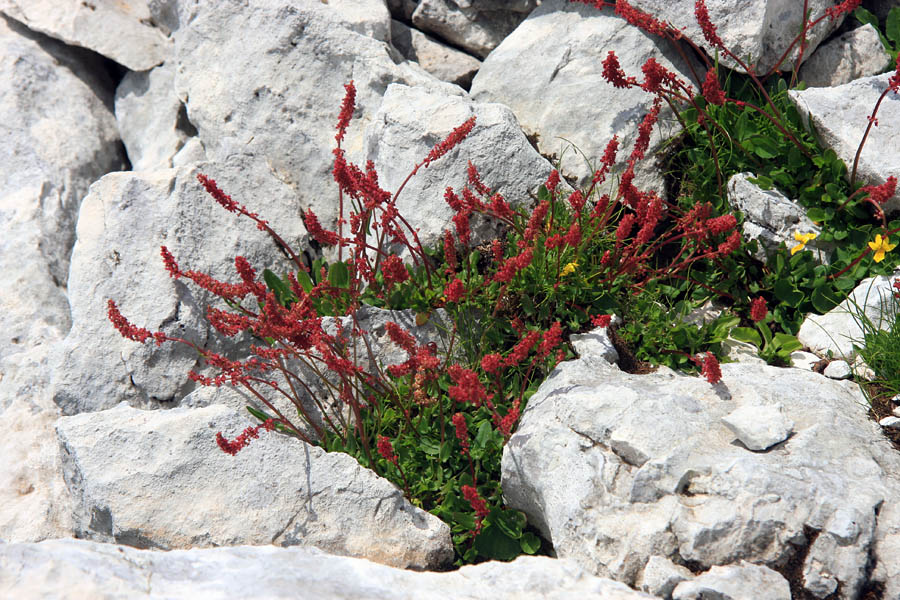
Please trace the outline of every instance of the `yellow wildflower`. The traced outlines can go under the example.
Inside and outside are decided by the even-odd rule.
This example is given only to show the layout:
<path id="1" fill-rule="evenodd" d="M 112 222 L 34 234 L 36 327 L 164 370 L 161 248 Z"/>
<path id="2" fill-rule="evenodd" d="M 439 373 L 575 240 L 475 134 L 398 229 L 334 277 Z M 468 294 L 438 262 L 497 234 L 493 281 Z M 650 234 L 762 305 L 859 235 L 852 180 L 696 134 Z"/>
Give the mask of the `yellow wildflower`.
<path id="1" fill-rule="evenodd" d="M 798 231 L 794 231 L 794 239 L 798 241 L 799 243 L 791 249 L 791 255 L 793 255 L 800 251 L 804 249 L 807 243 L 808 243 L 817 237 L 817 233 L 808 233 L 802 234 Z"/>
<path id="2" fill-rule="evenodd" d="M 577 262 L 573 261 L 565 265 L 561 271 L 560 276 L 565 276 L 570 274 L 575 271 L 576 267 L 579 266 Z"/>
<path id="3" fill-rule="evenodd" d="M 869 242 L 868 245 L 874 252 L 874 262 L 880 262 L 884 259 L 885 253 L 889 252 L 895 248 L 897 244 L 890 244 L 888 237 L 882 238 L 881 234 L 877 234 L 874 242 Z"/>

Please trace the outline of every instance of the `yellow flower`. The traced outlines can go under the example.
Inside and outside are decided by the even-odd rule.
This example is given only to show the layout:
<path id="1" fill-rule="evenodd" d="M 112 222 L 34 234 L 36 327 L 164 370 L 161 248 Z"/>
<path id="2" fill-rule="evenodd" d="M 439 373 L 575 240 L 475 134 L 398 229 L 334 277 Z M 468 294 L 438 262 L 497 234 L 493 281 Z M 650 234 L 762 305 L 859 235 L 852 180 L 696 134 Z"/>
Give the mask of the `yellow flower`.
<path id="1" fill-rule="evenodd" d="M 895 248 L 897 244 L 890 244 L 886 236 L 883 240 L 881 235 L 877 234 L 874 242 L 869 242 L 868 245 L 874 252 L 874 262 L 880 262 L 884 259 L 885 253 L 889 252 Z"/>
<path id="2" fill-rule="evenodd" d="M 579 263 L 573 261 L 565 265 L 561 271 L 560 276 L 565 276 L 574 272 Z"/>
<path id="3" fill-rule="evenodd" d="M 795 241 L 801 242 L 795 246 L 791 250 L 791 255 L 793 255 L 800 251 L 804 249 L 807 243 L 808 243 L 817 237 L 817 233 L 811 233 L 801 234 L 798 230 L 793 233 Z"/>

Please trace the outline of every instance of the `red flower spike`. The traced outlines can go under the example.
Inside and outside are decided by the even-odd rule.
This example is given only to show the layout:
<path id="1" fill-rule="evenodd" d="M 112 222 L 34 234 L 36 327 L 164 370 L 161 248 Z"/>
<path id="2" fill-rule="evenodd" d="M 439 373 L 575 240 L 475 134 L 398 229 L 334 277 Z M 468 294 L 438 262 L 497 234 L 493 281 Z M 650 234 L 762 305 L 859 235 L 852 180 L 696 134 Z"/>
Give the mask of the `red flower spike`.
<path id="1" fill-rule="evenodd" d="M 714 385 L 720 381 L 722 376 L 721 373 L 720 366 L 715 356 L 710 352 L 706 352 L 705 355 L 700 355 L 692 359 L 699 366 L 701 366 L 701 373 L 711 385 Z"/>
<path id="2" fill-rule="evenodd" d="M 896 92 L 900 91 L 900 55 L 899 53 L 896 62 L 895 72 L 889 80 L 888 84 L 890 89 Z"/>
<path id="3" fill-rule="evenodd" d="M 354 111 L 356 92 L 353 80 L 344 85 L 346 91 L 342 103 L 337 126 L 337 133 L 335 138 L 339 146 L 342 141 Z"/>
<path id="4" fill-rule="evenodd" d="M 577 248 L 581 240 L 581 230 L 577 220 L 573 220 L 572 224 L 564 238 L 564 242 L 571 248 Z"/>
<path id="5" fill-rule="evenodd" d="M 237 454 L 242 449 L 249 445 L 250 440 L 259 438 L 259 429 L 264 429 L 271 432 L 274 428 L 274 419 L 268 419 L 261 425 L 248 427 L 236 438 L 232 441 L 227 440 L 220 431 L 216 435 L 216 441 L 221 450 L 233 456 Z"/>
<path id="6" fill-rule="evenodd" d="M 605 328 L 609 326 L 611 322 L 611 315 L 605 314 L 603 315 L 597 315 L 591 318 L 591 322 L 593 326 Z"/>
<path id="7" fill-rule="evenodd" d="M 729 214 L 709 219 L 705 223 L 705 227 L 711 235 L 718 235 L 734 229 L 737 223 L 734 215 Z"/>
<path id="8" fill-rule="evenodd" d="M 448 205 L 456 212 L 462 211 L 463 207 L 462 202 L 454 192 L 451 187 L 447 187 L 445 191 L 444 198 Z"/>
<path id="9" fill-rule="evenodd" d="M 386 460 L 396 465 L 398 461 L 397 457 L 394 452 L 391 442 L 387 437 L 382 435 L 377 439 L 377 448 L 380 455 Z"/>
<path id="10" fill-rule="evenodd" d="M 114 301 L 110 299 L 108 302 L 108 318 L 123 337 L 143 344 L 146 340 L 154 335 L 147 329 L 138 327 L 130 323 L 120 312 Z"/>
<path id="11" fill-rule="evenodd" d="M 338 245 L 340 239 L 337 233 L 326 230 L 321 226 L 317 216 L 313 213 L 312 209 L 308 209 L 304 216 L 304 222 L 308 232 L 317 242 L 325 246 L 333 246 Z"/>
<path id="12" fill-rule="evenodd" d="M 451 420 L 455 428 L 455 435 L 460 442 L 462 447 L 463 454 L 468 454 L 470 447 L 467 424 L 464 415 L 458 412 L 453 415 Z"/>
<path id="13" fill-rule="evenodd" d="M 502 366 L 502 358 L 500 354 L 496 353 L 490 353 L 482 357 L 481 366 L 484 371 L 489 374 L 493 374 L 499 371 Z"/>
<path id="14" fill-rule="evenodd" d="M 721 50 L 725 50 L 725 45 L 718 35 L 716 27 L 711 22 L 705 2 L 705 0 L 696 0 L 695 5 L 695 18 L 700 26 L 705 39 L 711 45 Z"/>
<path id="15" fill-rule="evenodd" d="M 582 212 L 586 200 L 580 190 L 576 190 L 568 197 L 567 201 L 577 215 Z"/>
<path id="16" fill-rule="evenodd" d="M 166 246 L 161 246 L 160 251 L 166 269 L 170 276 L 177 279 L 182 275 L 177 264 L 173 256 L 167 248 Z"/>
<path id="17" fill-rule="evenodd" d="M 457 257 L 452 234 L 449 230 L 446 230 L 444 237 L 444 258 L 447 265 L 446 270 L 448 274 L 456 272 L 457 266 Z"/>
<path id="18" fill-rule="evenodd" d="M 709 69 L 707 72 L 705 81 L 702 87 L 702 93 L 704 97 L 710 104 L 720 106 L 724 105 L 725 101 L 725 96 L 719 84 L 718 77 L 715 69 Z"/>
<path id="19" fill-rule="evenodd" d="M 388 321 L 386 324 L 386 330 L 390 339 L 409 354 L 413 354 L 415 351 L 416 342 L 414 336 L 394 322 Z"/>
<path id="20" fill-rule="evenodd" d="M 464 498 L 468 501 L 480 520 L 488 516 L 489 512 L 485 501 L 481 499 L 475 487 L 467 485 L 463 485 L 461 488 Z"/>
<path id="21" fill-rule="evenodd" d="M 395 284 L 401 283 L 409 279 L 410 275 L 406 267 L 397 255 L 390 255 L 382 262 L 382 271 L 384 278 L 385 285 L 388 289 L 392 288 Z"/>
<path id="22" fill-rule="evenodd" d="M 432 162 L 443 156 L 461 142 L 472 130 L 476 122 L 476 117 L 473 116 L 456 128 L 441 142 L 434 147 L 423 162 L 423 166 L 427 167 Z"/>
<path id="23" fill-rule="evenodd" d="M 750 313 L 750 317 L 753 322 L 757 323 L 764 320 L 768 312 L 767 305 L 763 297 L 757 297 L 751 302 Z"/>
<path id="24" fill-rule="evenodd" d="M 537 355 L 541 358 L 549 357 L 549 353 L 562 343 L 562 331 L 560 322 L 556 321 L 551 326 L 543 335 L 543 339 L 538 348 Z"/>
<path id="25" fill-rule="evenodd" d="M 560 176 L 558 171 L 553 169 L 544 184 L 546 188 L 549 192 L 554 193 L 560 181 Z"/>
<path id="26" fill-rule="evenodd" d="M 483 196 L 489 196 L 491 191 L 482 181 L 475 165 L 469 160 L 467 168 L 468 182 L 477 192 Z"/>
<path id="27" fill-rule="evenodd" d="M 636 84 L 633 78 L 627 78 L 621 67 L 617 57 L 614 51 L 610 50 L 602 63 L 602 78 L 617 88 L 626 88 Z"/>
<path id="28" fill-rule="evenodd" d="M 889 176 L 885 183 L 878 186 L 866 186 L 862 188 L 862 192 L 868 193 L 868 200 L 880 206 L 895 194 L 898 179 L 894 176 Z"/>
<path id="29" fill-rule="evenodd" d="M 477 407 L 482 405 L 484 401 L 490 399 L 486 391 L 474 371 L 462 367 L 458 364 L 453 364 L 448 368 L 448 372 L 455 385 L 449 386 L 448 393 L 453 400 L 465 404 L 471 404 Z"/>
<path id="30" fill-rule="evenodd" d="M 861 4 L 862 0 L 845 0 L 833 7 L 826 8 L 825 14 L 833 21 L 838 18 L 841 14 L 853 12 Z"/>
<path id="31" fill-rule="evenodd" d="M 615 14 L 621 16 L 631 25 L 638 27 L 651 34 L 665 37 L 667 31 L 671 28 L 668 23 L 656 19 L 650 15 L 632 6 L 625 0 L 617 0 L 615 6 Z"/>
<path id="32" fill-rule="evenodd" d="M 541 337 L 541 331 L 534 330 L 526 333 L 524 337 L 517 343 L 509 354 L 504 360 L 504 366 L 510 367 L 515 366 L 522 362 L 528 355 L 531 349 L 538 341 Z"/>
<path id="33" fill-rule="evenodd" d="M 722 256 L 728 255 L 737 250 L 740 246 L 741 240 L 741 236 L 738 231 L 734 231 L 725 242 L 721 243 L 718 248 L 718 253 Z"/>
<path id="34" fill-rule="evenodd" d="M 447 299 L 448 302 L 455 303 L 459 303 L 465 295 L 465 288 L 461 280 L 455 278 L 444 288 L 444 295 Z"/>
<path id="35" fill-rule="evenodd" d="M 204 187 L 209 194 L 224 208 L 230 212 L 238 213 L 243 208 L 228 195 L 219 188 L 214 180 L 202 174 L 198 174 L 197 179 Z"/>

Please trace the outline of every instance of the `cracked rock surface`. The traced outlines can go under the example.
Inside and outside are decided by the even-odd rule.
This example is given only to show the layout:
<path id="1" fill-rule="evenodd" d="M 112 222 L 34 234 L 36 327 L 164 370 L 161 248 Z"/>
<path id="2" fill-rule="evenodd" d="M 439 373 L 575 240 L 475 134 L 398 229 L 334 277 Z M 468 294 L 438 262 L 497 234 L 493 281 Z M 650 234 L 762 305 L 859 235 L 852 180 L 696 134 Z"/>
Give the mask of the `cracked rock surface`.
<path id="1" fill-rule="evenodd" d="M 506 501 L 525 512 L 553 543 L 558 556 L 573 559 L 597 574 L 635 585 L 650 557 L 658 556 L 703 570 L 744 560 L 778 570 L 805 551 L 806 588 L 814 593 L 831 584 L 841 598 L 853 599 L 867 580 L 870 563 L 896 573 L 898 558 L 886 550 L 895 545 L 900 522 L 896 511 L 885 509 L 900 492 L 900 458 L 867 415 L 863 399 L 856 386 L 799 370 L 737 364 L 722 365 L 723 380 L 716 386 L 663 369 L 651 375 L 627 375 L 611 365 L 604 369 L 580 359 L 560 364 L 530 401 L 518 429 L 504 449 L 502 482 Z M 791 421 L 794 435 L 762 452 L 748 449 L 722 419 L 755 410 L 778 419 L 781 439 Z M 888 582 L 889 593 L 899 593 L 897 581 Z"/>

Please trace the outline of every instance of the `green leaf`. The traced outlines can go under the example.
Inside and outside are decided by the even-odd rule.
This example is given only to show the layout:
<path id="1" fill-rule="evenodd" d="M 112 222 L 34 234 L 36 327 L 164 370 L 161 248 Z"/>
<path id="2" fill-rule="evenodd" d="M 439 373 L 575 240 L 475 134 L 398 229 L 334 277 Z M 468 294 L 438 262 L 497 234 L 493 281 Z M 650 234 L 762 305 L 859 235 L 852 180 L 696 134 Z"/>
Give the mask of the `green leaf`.
<path id="1" fill-rule="evenodd" d="M 330 265 L 328 272 L 328 280 L 331 285 L 338 288 L 349 289 L 349 272 L 347 266 L 344 262 L 337 262 Z"/>
<path id="2" fill-rule="evenodd" d="M 543 185 L 541 185 L 538 190 L 537 195 L 539 202 L 550 201 L 551 195 L 548 189 Z"/>
<path id="3" fill-rule="evenodd" d="M 754 329 L 747 327 L 736 327 L 731 330 L 731 337 L 739 341 L 754 344 L 758 349 L 762 344 L 762 340 L 758 332 Z"/>
<path id="4" fill-rule="evenodd" d="M 422 437 L 419 441 L 419 448 L 424 452 L 429 455 L 434 456 L 438 456 L 441 450 L 440 443 L 436 440 L 426 437 Z"/>
<path id="5" fill-rule="evenodd" d="M 761 158 L 768 159 L 778 156 L 779 152 L 777 144 L 769 138 L 760 136 L 753 139 L 752 146 L 753 151 Z"/>
<path id="6" fill-rule="evenodd" d="M 822 222 L 826 222 L 830 220 L 834 217 L 834 209 L 832 208 L 811 207 L 807 211 L 807 217 L 811 220 L 818 223 Z"/>
<path id="7" fill-rule="evenodd" d="M 814 289 L 811 297 L 811 301 L 814 309 L 822 315 L 836 306 L 841 302 L 842 298 L 832 290 L 830 286 L 823 283 Z"/>
<path id="8" fill-rule="evenodd" d="M 263 422 L 271 418 L 268 414 L 255 408 L 251 406 L 246 406 L 247 411 L 254 417 L 258 419 Z"/>
<path id="9" fill-rule="evenodd" d="M 498 528 L 489 524 L 485 526 L 481 532 L 475 539 L 474 546 L 481 555 L 487 558 L 507 561 L 511 560 L 520 554 L 520 545 L 518 540 L 511 538 L 506 535 Z"/>
<path id="10" fill-rule="evenodd" d="M 439 459 L 443 462 L 448 460 L 452 453 L 452 444 L 446 440 L 440 447 L 439 454 Z"/>
<path id="11" fill-rule="evenodd" d="M 278 303 L 284 306 L 293 295 L 287 285 L 276 275 L 270 269 L 265 269 L 263 273 L 263 277 L 268 287 L 274 294 Z"/>
<path id="12" fill-rule="evenodd" d="M 780 279 L 775 282 L 774 289 L 774 293 L 777 298 L 786 304 L 793 307 L 798 307 L 804 299 L 804 295 L 799 291 L 788 281 L 784 279 Z"/>
<path id="13" fill-rule="evenodd" d="M 519 539 L 526 524 L 526 517 L 521 511 L 510 509 L 495 508 L 491 512 L 487 519 L 488 522 L 496 526 L 507 536 L 513 539 Z"/>
<path id="14" fill-rule="evenodd" d="M 308 293 L 311 291 L 314 286 L 309 274 L 304 271 L 298 271 L 297 276 L 298 282 L 305 292 Z"/>
<path id="15" fill-rule="evenodd" d="M 860 7 L 853 11 L 854 16 L 861 24 L 870 24 L 877 30 L 879 26 L 878 18 L 871 12 L 864 8 Z"/>
<path id="16" fill-rule="evenodd" d="M 891 9 L 886 19 L 885 34 L 895 45 L 900 42 L 900 7 L 894 5 Z"/>
<path id="17" fill-rule="evenodd" d="M 539 537 L 530 532 L 524 532 L 519 540 L 520 547 L 525 554 L 533 555 L 539 551 L 541 547 L 541 541 Z"/>
<path id="18" fill-rule="evenodd" d="M 773 339 L 775 346 L 779 348 L 779 352 L 787 353 L 788 355 L 792 352 L 800 349 L 803 345 L 799 342 L 795 336 L 784 333 L 776 333 Z"/>

